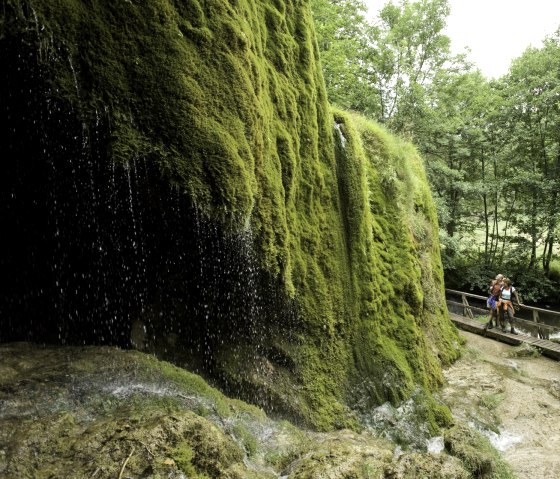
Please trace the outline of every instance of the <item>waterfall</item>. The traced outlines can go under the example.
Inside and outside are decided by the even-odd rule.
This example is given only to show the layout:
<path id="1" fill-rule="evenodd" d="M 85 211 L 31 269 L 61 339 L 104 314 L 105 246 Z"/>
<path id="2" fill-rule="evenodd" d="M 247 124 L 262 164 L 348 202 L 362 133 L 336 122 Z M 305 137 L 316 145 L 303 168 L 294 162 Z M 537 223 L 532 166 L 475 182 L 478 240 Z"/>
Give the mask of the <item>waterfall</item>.
<path id="1" fill-rule="evenodd" d="M 344 135 L 342 131 L 341 124 L 336 122 L 334 123 L 334 127 L 337 133 L 341 143 L 342 148 L 345 148 L 347 140 Z"/>
<path id="2" fill-rule="evenodd" d="M 289 343 L 298 311 L 295 301 L 286 297 L 281 273 L 268 271 L 260 262 L 263 239 L 252 228 L 250 213 L 242 215 L 237 224 L 227 223 L 228 211 L 211 216 L 212 200 L 197 206 L 185 193 L 172 168 L 154 145 L 134 111 L 127 112 L 126 119 L 110 102 L 88 96 L 90 85 L 81 56 L 41 25 L 41 17 L 31 9 L 26 12 L 30 27 L 18 36 L 2 38 L 0 61 L 11 66 L 0 75 L 0 106 L 10 124 L 9 137 L 0 144 L 0 155 L 6 164 L 0 182 L 0 206 L 8 254 L 0 258 L 3 293 L 0 302 L 0 342 L 23 341 L 80 345 L 107 344 L 142 349 L 212 375 L 238 392 L 249 386 L 233 376 L 228 361 L 235 361 L 237 370 L 251 368 L 251 374 L 267 375 L 278 361 L 285 367 L 293 367 L 293 361 L 280 344 L 271 345 L 271 336 Z M 118 141 L 124 133 L 141 140 L 128 143 Z M 270 399 L 264 394 L 255 400 L 265 405 Z M 245 390 L 247 396 L 258 394 L 255 390 Z"/>

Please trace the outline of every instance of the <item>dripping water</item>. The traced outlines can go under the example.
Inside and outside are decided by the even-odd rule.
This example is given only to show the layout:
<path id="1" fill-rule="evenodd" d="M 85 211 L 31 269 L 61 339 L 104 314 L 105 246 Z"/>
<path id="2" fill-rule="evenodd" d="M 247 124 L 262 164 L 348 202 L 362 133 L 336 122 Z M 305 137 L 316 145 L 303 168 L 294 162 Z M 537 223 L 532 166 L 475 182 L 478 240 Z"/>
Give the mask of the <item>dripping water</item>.
<path id="1" fill-rule="evenodd" d="M 334 127 L 337 133 L 341 143 L 342 148 L 345 148 L 347 140 L 342 131 L 341 124 L 336 122 L 334 123 Z"/>
<path id="2" fill-rule="evenodd" d="M 280 280 L 262 272 L 256 251 L 258 240 L 253 237 L 249 216 L 228 229 L 214 221 L 163 175 L 156 159 L 137 155 L 116 159 L 113 155 L 115 120 L 109 107 L 97 105 L 89 112 L 77 112 L 87 104 L 75 58 L 45 35 L 36 14 L 35 26 L 25 40 L 0 51 L 4 63 L 19 66 L 1 74 L 3 97 L 0 102 L 12 125 L 10 141 L 0 145 L 0 154 L 8 166 L 1 181 L 1 212 L 6 221 L 11 257 L 2 256 L 2 283 L 4 294 L 0 301 L 0 316 L 8 319 L 0 324 L 0 341 L 31 341 L 67 344 L 113 344 L 125 347 L 132 345 L 194 367 L 198 371 L 214 376 L 240 394 L 250 397 L 254 392 L 230 381 L 225 362 L 233 358 L 241 368 L 248 364 L 257 375 L 265 375 L 276 360 L 290 366 L 289 359 L 269 347 L 270 334 L 289 336 L 289 325 L 296 315 L 296 308 L 284 297 Z M 46 77 L 52 70 L 44 67 L 45 62 L 51 62 L 71 75 L 75 90 L 84 102 L 78 106 L 60 97 Z M 129 129 L 139 129 L 129 117 Z M 139 331 L 140 340 L 133 342 L 134 331 Z M 256 398 L 266 405 L 269 397 Z M 14 107 L 24 105 L 17 113 Z"/>

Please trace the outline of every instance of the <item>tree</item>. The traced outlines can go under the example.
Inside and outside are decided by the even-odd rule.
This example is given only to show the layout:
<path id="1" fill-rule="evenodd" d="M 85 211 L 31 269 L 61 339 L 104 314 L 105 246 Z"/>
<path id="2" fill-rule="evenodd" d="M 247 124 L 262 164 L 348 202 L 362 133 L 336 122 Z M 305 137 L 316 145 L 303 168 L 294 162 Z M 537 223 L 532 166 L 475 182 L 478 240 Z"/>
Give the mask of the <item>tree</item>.
<path id="1" fill-rule="evenodd" d="M 408 131 L 418 113 L 422 110 L 424 89 L 434 78 L 436 73 L 450 58 L 449 45 L 450 39 L 442 33 L 450 10 L 447 0 L 422 0 L 415 2 L 402 0 L 396 5 L 389 1 L 379 13 L 379 19 L 368 29 L 369 45 L 372 50 L 369 67 L 376 73 L 372 75 L 374 91 L 378 92 L 381 109 L 380 120 L 389 124 L 392 129 L 399 132 Z"/>
<path id="2" fill-rule="evenodd" d="M 504 80 L 506 87 L 503 92 L 508 100 L 508 116 L 510 120 L 512 159 L 522 173 L 516 185 L 516 189 L 522 196 L 522 207 L 517 218 L 517 227 L 520 233 L 529 239 L 528 266 L 531 270 L 538 266 L 538 246 L 542 244 L 541 264 L 544 271 L 549 273 L 553 250 L 557 235 L 559 209 L 558 192 L 560 184 L 560 74 L 558 67 L 560 63 L 560 36 L 558 32 L 545 40 L 543 48 L 528 48 L 519 59 L 514 60 L 509 73 Z"/>
<path id="3" fill-rule="evenodd" d="M 434 192 L 441 197 L 447 206 L 447 220 L 441 224 L 451 238 L 464 227 L 472 227 L 464 222 L 473 221 L 476 215 L 471 214 L 478 209 L 467 203 L 485 194 L 484 183 L 487 179 L 486 166 L 490 149 L 485 129 L 491 102 L 488 84 L 479 71 L 473 71 L 470 65 L 457 63 L 454 70 L 442 70 L 435 75 L 434 79 L 426 90 L 426 105 L 424 115 L 415 123 L 413 134 L 426 160 L 428 173 Z"/>
<path id="4" fill-rule="evenodd" d="M 414 2 L 403 0 L 397 5 L 390 2 L 380 11 L 378 19 L 370 24 L 364 17 L 365 7 L 360 0 L 311 0 L 324 74 L 330 101 L 344 108 L 355 110 L 384 123 L 397 132 L 407 131 L 418 113 L 422 109 L 424 88 L 449 58 L 449 38 L 442 33 L 449 10 L 447 0 L 421 0 Z"/>
<path id="5" fill-rule="evenodd" d="M 370 117 L 377 117 L 379 112 L 379 106 L 376 101 L 376 96 L 371 93 L 372 86 L 368 79 L 368 74 L 364 59 L 370 54 L 367 42 L 367 34 L 368 24 L 364 15 L 366 8 L 363 2 L 359 0 L 312 0 L 311 4 L 314 18 L 323 72 L 330 102 L 346 109 L 358 111 Z"/>

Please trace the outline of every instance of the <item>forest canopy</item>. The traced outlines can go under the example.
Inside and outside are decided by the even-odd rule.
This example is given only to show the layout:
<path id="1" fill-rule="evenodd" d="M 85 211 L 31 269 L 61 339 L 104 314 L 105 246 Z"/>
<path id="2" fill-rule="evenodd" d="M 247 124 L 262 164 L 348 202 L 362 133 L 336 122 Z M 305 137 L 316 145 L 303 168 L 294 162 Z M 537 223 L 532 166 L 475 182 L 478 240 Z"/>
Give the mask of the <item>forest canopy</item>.
<path id="1" fill-rule="evenodd" d="M 330 100 L 340 107 L 357 111 L 382 123 L 392 131 L 413 141 L 422 153 L 437 206 L 446 283 L 450 287 L 484 290 L 489 278 L 500 272 L 511 277 L 526 301 L 553 301 L 560 284 L 559 237 L 560 143 L 560 29 L 546 37 L 540 47 L 528 47 L 522 55 L 513 61 L 507 74 L 498 79 L 489 80 L 463 55 L 453 55 L 444 29 L 450 10 L 447 0 L 435 0 L 388 2 L 373 19 L 367 20 L 365 4 L 358 0 L 312 0 L 322 64 Z"/>

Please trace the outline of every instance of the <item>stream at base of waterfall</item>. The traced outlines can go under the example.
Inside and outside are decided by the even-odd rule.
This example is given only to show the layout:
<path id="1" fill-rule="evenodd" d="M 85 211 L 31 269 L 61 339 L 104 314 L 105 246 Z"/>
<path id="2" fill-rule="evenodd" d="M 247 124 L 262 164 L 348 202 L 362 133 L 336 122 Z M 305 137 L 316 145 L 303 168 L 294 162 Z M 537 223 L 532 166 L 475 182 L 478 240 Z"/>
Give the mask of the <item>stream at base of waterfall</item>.
<path id="1" fill-rule="evenodd" d="M 539 356 L 523 355 L 517 348 L 467 332 L 460 332 L 466 340 L 464 357 L 445 371 L 446 385 L 441 393 L 442 399 L 450 406 L 455 417 L 460 418 L 482 430 L 513 468 L 518 478 L 560 478 L 560 429 L 557 424 L 560 413 L 560 362 Z"/>

